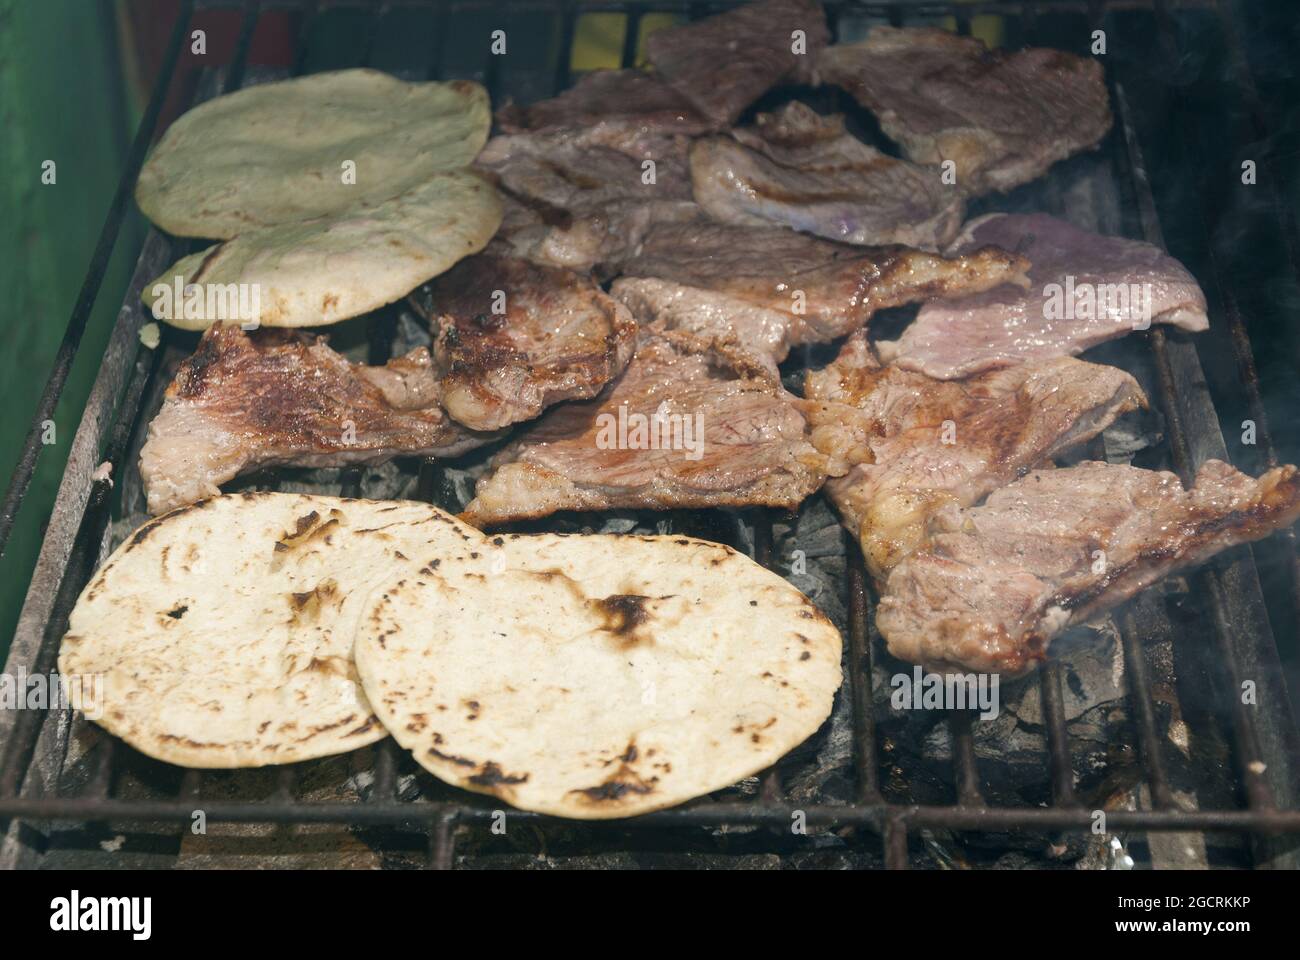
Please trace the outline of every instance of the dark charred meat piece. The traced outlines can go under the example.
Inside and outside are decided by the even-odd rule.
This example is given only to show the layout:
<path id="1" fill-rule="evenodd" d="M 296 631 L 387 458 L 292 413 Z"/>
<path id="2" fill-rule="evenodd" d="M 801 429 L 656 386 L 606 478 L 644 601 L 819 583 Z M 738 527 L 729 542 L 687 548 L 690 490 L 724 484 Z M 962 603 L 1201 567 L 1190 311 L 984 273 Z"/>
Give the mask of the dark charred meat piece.
<path id="1" fill-rule="evenodd" d="M 552 409 L 493 459 L 493 471 L 478 481 L 476 495 L 463 517 L 479 526 L 548 515 L 560 510 L 648 509 L 759 505 L 794 508 L 821 485 L 825 477 L 824 459 L 808 441 L 806 423 L 794 399 L 771 373 L 726 348 L 675 335 L 644 337 L 623 376 L 595 400 L 564 404 Z"/>
<path id="2" fill-rule="evenodd" d="M 828 341 L 862 327 L 876 310 L 961 291 L 985 290 L 1021 278 L 1028 262 L 992 247 L 955 259 L 904 247 L 863 248 L 839 244 L 776 227 L 741 227 L 704 223 L 662 225 L 648 232 L 638 255 L 624 264 L 624 275 L 612 288 L 613 295 L 627 304 L 640 324 L 656 330 L 680 330 L 706 338 L 729 340 L 775 366 L 795 344 Z"/>
<path id="3" fill-rule="evenodd" d="M 614 148 L 636 158 L 653 157 L 663 152 L 658 147 L 667 138 L 696 136 L 711 129 L 713 125 L 670 85 L 652 74 L 641 70 L 594 70 L 558 96 L 523 107 L 510 104 L 497 112 L 497 123 L 506 134 L 563 132 L 568 142 Z"/>
<path id="4" fill-rule="evenodd" d="M 951 668 L 1021 674 L 1043 660 L 1048 643 L 1068 626 L 1093 619 L 1178 569 L 1193 566 L 1230 547 L 1262 538 L 1300 518 L 1300 482 L 1295 465 L 1275 468 L 1256 480 L 1214 459 L 1201 466 L 1191 490 L 1185 490 L 1174 474 L 1090 461 L 1071 468 L 1035 472 L 991 495 L 985 505 L 965 510 L 949 506 L 932 518 L 928 547 L 901 562 L 887 578 L 875 621 L 894 655 L 941 671 Z"/>
<path id="5" fill-rule="evenodd" d="M 777 224 L 850 244 L 900 244 L 934 250 L 944 247 L 959 230 L 964 210 L 964 197 L 955 186 L 943 184 L 940 167 L 924 167 L 880 153 L 846 132 L 842 116 L 820 116 L 805 104 L 793 102 L 774 114 L 758 114 L 754 128 L 738 128 L 729 136 L 706 137 L 693 143 L 689 155 L 695 200 L 717 221 L 748 226 Z"/>
<path id="6" fill-rule="evenodd" d="M 994 190 L 1005 191 L 1040 176 L 1055 162 L 1096 145 L 1112 126 L 1108 96 L 1100 63 L 1056 50 L 1033 48 L 1015 52 L 989 51 L 981 41 L 936 29 L 877 26 L 862 43 L 827 47 L 816 64 L 822 82 L 842 87 L 877 117 L 884 132 L 900 144 L 911 161 L 931 165 L 954 161 L 957 184 L 970 196 Z"/>
<path id="7" fill-rule="evenodd" d="M 924 305 L 899 340 L 877 345 L 883 358 L 934 377 L 950 379 L 1027 360 L 1077 354 L 1094 345 L 1155 323 L 1167 323 L 1192 332 L 1208 329 L 1205 297 L 1194 278 L 1180 263 L 1154 245 L 1123 238 L 1097 235 L 1045 214 L 1018 215 L 994 214 L 970 222 L 947 252 L 957 256 L 992 243 L 1030 259 L 1029 288 L 1008 286 L 958 299 L 938 299 Z"/>
<path id="8" fill-rule="evenodd" d="M 584 271 L 600 267 L 605 274 L 615 272 L 619 263 L 635 249 L 654 222 L 691 220 L 701 214 L 691 197 L 684 138 L 668 138 L 659 142 L 655 156 L 639 159 L 612 147 L 584 144 L 559 133 L 501 135 L 487 142 L 475 165 L 491 177 L 506 201 L 505 218 L 491 249 L 548 265 Z"/>
<path id="9" fill-rule="evenodd" d="M 750 104 L 781 81 L 811 82 L 814 62 L 829 38 L 821 5 L 813 0 L 762 0 L 699 21 L 654 32 L 646 39 L 647 56 L 659 74 L 719 127 L 731 125 Z"/>
<path id="10" fill-rule="evenodd" d="M 1100 433 L 1120 415 L 1146 404 L 1135 378 L 1117 368 L 1066 358 L 1024 364 L 959 382 L 938 381 L 893 366 L 882 367 L 874 360 L 864 333 L 850 337 L 835 362 L 805 377 L 806 414 L 813 428 L 813 444 L 830 459 L 827 492 L 849 531 L 858 537 L 870 573 L 879 579 L 922 542 L 927 518 L 946 504 L 970 505 L 1034 467 Z"/>
<path id="11" fill-rule="evenodd" d="M 162 408 L 150 425 L 139 463 L 150 512 L 155 514 L 219 493 L 219 485 L 240 474 L 273 465 L 320 467 L 383 462 L 397 456 L 453 456 L 493 440 L 495 435 L 474 433 L 453 422 L 440 407 L 432 359 L 423 347 L 378 368 L 350 362 L 327 346 L 324 338 L 264 329 L 251 337 L 237 326 L 218 324 L 206 330 L 195 354 L 183 362 L 166 392 Z"/>
<path id="12" fill-rule="evenodd" d="M 537 265 L 523 260 L 481 254 L 465 259 L 431 283 L 434 308 L 442 315 L 434 352 L 439 370 L 442 407 L 456 420 L 473 430 L 493 430 L 536 417 L 546 408 L 562 400 L 592 398 L 627 365 L 635 345 L 636 325 L 626 308 L 603 292 L 590 278 L 564 269 Z"/>

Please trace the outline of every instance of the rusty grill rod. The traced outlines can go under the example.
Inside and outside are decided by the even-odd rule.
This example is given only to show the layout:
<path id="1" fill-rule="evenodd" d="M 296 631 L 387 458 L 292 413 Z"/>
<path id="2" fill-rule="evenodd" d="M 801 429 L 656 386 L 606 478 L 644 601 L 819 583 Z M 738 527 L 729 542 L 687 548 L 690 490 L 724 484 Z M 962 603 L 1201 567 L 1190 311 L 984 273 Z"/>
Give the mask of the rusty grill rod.
<path id="1" fill-rule="evenodd" d="M 491 805 L 470 805 L 460 802 L 298 802 L 203 800 L 197 796 L 185 804 L 170 800 L 132 800 L 74 797 L 0 799 L 0 817 L 122 823 L 189 820 L 195 806 L 200 807 L 211 822 L 254 823 L 343 823 L 371 826 L 427 823 L 443 815 L 453 815 L 457 823 L 490 824 L 496 812 Z M 743 801 L 702 804 L 647 813 L 628 820 L 610 821 L 631 830 L 680 826 L 717 827 L 724 824 L 787 827 L 796 814 L 802 814 L 810 826 L 860 826 L 886 834 L 891 818 L 910 830 L 927 827 L 975 831 L 1007 831 L 1054 829 L 1087 832 L 1093 827 L 1092 812 L 1084 807 L 967 808 L 944 805 L 761 804 Z M 1107 825 L 1115 830 L 1281 833 L 1300 833 L 1300 810 L 1234 810 L 1107 810 Z M 573 821 L 513 808 L 508 815 L 514 820 L 573 827 Z"/>

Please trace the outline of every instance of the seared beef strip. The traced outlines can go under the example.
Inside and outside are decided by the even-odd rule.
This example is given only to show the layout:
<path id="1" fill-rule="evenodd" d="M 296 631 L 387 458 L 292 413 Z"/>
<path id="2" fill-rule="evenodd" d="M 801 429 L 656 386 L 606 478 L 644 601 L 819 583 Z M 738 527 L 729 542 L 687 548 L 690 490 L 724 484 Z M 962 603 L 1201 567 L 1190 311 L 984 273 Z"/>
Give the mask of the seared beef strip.
<path id="1" fill-rule="evenodd" d="M 646 40 L 647 56 L 660 75 L 719 127 L 733 124 L 747 106 L 781 81 L 810 82 L 814 77 L 813 64 L 829 37 L 821 5 L 815 0 L 762 0 L 692 23 L 653 32 Z M 798 46 L 795 31 L 801 31 L 802 47 Z"/>
<path id="2" fill-rule="evenodd" d="M 441 315 L 435 355 L 441 375 L 441 401 L 445 410 L 460 423 L 475 430 L 494 430 L 534 417 L 559 400 L 592 398 L 625 367 L 635 347 L 636 325 L 626 308 L 603 292 L 590 278 L 559 268 L 541 266 L 517 259 L 480 254 L 462 261 L 432 283 L 433 306 Z"/>
<path id="3" fill-rule="evenodd" d="M 328 347 L 324 339 L 286 331 L 261 330 L 251 337 L 235 325 L 216 324 L 205 332 L 195 354 L 183 362 L 166 392 L 162 408 L 150 425 L 139 463 L 150 513 L 156 514 L 219 493 L 219 485 L 241 474 L 272 465 L 323 467 L 383 462 L 398 455 L 452 457 L 494 439 L 494 435 L 470 432 L 453 421 L 441 409 L 432 358 L 422 347 L 379 368 L 352 363 Z"/>
<path id="4" fill-rule="evenodd" d="M 816 67 L 823 82 L 843 87 L 878 118 L 883 131 L 901 145 L 909 159 L 925 165 L 954 161 L 957 184 L 968 195 L 1007 190 L 1040 176 L 1055 162 L 1097 144 L 1112 126 L 1103 70 L 1098 62 L 1051 49 L 1027 49 L 1015 52 L 989 51 L 980 40 L 935 29 L 876 26 L 863 43 L 831 46 L 821 54 Z"/>
<path id="5" fill-rule="evenodd" d="M 688 220 L 701 215 L 691 196 L 684 140 L 665 140 L 651 171 L 645 161 L 608 146 L 592 145 L 572 140 L 562 132 L 497 136 L 488 142 L 475 163 L 493 179 L 506 201 L 505 219 L 491 248 L 540 263 L 583 271 L 601 267 L 610 274 L 636 247 L 655 222 Z"/>
<path id="6" fill-rule="evenodd" d="M 940 167 L 923 167 L 887 156 L 846 133 L 842 116 L 821 117 L 805 104 L 793 102 L 774 114 L 758 114 L 755 127 L 735 129 L 730 136 L 707 137 L 693 143 L 689 155 L 695 200 L 717 221 L 749 226 L 777 224 L 851 244 L 903 244 L 936 251 L 948 243 L 960 228 L 965 200 L 955 186 L 943 184 Z"/>
<path id="7" fill-rule="evenodd" d="M 1194 332 L 1208 328 L 1205 297 L 1191 274 L 1177 261 L 1152 244 L 1095 234 L 1044 214 L 1019 215 L 993 214 L 971 221 L 947 252 L 951 257 L 992 244 L 1023 255 L 1031 260 L 1028 289 L 1006 286 L 983 293 L 926 303 L 898 341 L 877 344 L 883 358 L 937 378 L 950 379 L 1027 360 L 1076 354 L 1096 344 L 1155 323 L 1166 323 Z"/>
<path id="8" fill-rule="evenodd" d="M 805 377 L 806 415 L 813 427 L 813 443 L 830 460 L 827 492 L 849 530 L 858 538 L 869 570 L 877 579 L 922 543 L 927 517 L 946 504 L 969 505 L 1054 456 L 1099 434 L 1121 414 L 1146 404 L 1143 394 L 1133 377 L 1118 368 L 1064 358 L 1028 363 L 959 382 L 938 381 L 893 366 L 881 367 L 872 355 L 864 332 L 850 337 L 835 362 Z"/>
<path id="9" fill-rule="evenodd" d="M 809 444 L 806 423 L 793 398 L 774 376 L 726 347 L 679 335 L 644 337 L 624 374 L 596 400 L 556 406 L 492 460 L 493 472 L 481 479 L 463 518 L 482 527 L 567 510 L 765 505 L 793 509 L 825 480 L 824 458 Z"/>
<path id="10" fill-rule="evenodd" d="M 939 670 L 955 669 L 1023 673 L 1044 658 L 1048 643 L 1068 626 L 1093 619 L 1178 569 L 1198 564 L 1224 549 L 1260 538 L 1300 518 L 1300 482 L 1295 465 L 1275 468 L 1256 481 L 1220 461 L 1208 460 L 1199 470 L 1192 490 L 1185 490 L 1173 474 L 1091 461 L 1068 469 L 1037 471 L 992 494 L 984 505 L 973 509 L 945 508 L 932 519 L 928 546 L 900 563 L 887 578 L 875 620 L 893 655 Z"/>
<path id="11" fill-rule="evenodd" d="M 640 323 L 656 330 L 682 330 L 702 337 L 731 340 L 771 366 L 780 362 L 794 344 L 832 340 L 862 326 L 879 309 L 963 291 L 985 290 L 1021 278 L 1028 262 L 998 249 L 984 249 L 954 259 L 903 247 L 864 248 L 842 245 L 780 228 L 695 224 L 657 226 L 647 234 L 639 254 L 624 264 L 624 276 L 613 284 L 612 293 L 628 305 Z"/>
<path id="12" fill-rule="evenodd" d="M 558 96 L 523 107 L 508 105 L 497 112 L 497 123 L 505 133 L 563 133 L 567 142 L 613 148 L 638 159 L 662 155 L 662 145 L 676 137 L 690 137 L 709 131 L 714 125 L 696 110 L 684 97 L 662 79 L 642 70 L 594 70 Z"/>

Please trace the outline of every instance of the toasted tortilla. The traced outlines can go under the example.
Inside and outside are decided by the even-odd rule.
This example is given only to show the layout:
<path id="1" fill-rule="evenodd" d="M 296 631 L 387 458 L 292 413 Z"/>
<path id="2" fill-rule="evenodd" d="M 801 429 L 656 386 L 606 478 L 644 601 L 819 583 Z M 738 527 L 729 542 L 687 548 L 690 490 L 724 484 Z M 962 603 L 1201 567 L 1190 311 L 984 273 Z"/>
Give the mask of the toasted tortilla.
<path id="1" fill-rule="evenodd" d="M 445 782 L 498 797 L 522 809 L 581 819 L 625 817 L 668 807 L 724 787 L 764 769 L 816 731 L 828 715 L 841 680 L 841 639 L 836 629 L 805 596 L 776 575 L 726 546 L 683 537 L 506 535 L 463 546 L 433 570 L 413 563 L 372 594 L 353 652 L 366 694 L 383 723 L 420 764 Z"/>
<path id="2" fill-rule="evenodd" d="M 375 70 L 353 69 L 258 85 L 202 103 L 172 124 L 143 167 L 136 188 L 136 201 L 149 220 L 176 236 L 228 239 L 253 229 L 333 214 L 400 195 L 437 173 L 466 167 L 483 147 L 491 122 L 489 97 L 481 85 L 465 81 L 409 83 Z M 346 183 L 344 163 L 354 163 L 355 183 Z"/>
<path id="3" fill-rule="evenodd" d="M 469 170 L 437 173 L 398 196 L 378 202 L 361 201 L 346 210 L 310 220 L 291 222 L 254 230 L 180 260 L 144 289 L 142 297 L 156 317 L 183 329 L 204 329 L 216 322 L 229 321 L 251 326 L 301 327 L 330 324 L 365 313 L 396 300 L 486 245 L 501 222 L 502 206 L 493 186 Z M 237 304 L 257 308 L 242 316 Z M 192 309 L 190 284 L 196 286 Z M 154 302 L 167 298 L 157 310 Z"/>
<path id="4" fill-rule="evenodd" d="M 278 493 L 244 493 L 218 497 L 175 510 L 142 526 L 118 548 L 86 587 L 71 614 L 58 661 L 63 677 L 93 675 L 101 680 L 99 703 L 73 702 L 93 720 L 151 758 L 192 767 L 250 767 L 298 761 L 346 751 L 380 740 L 386 735 L 358 683 L 350 655 L 357 624 L 371 589 L 414 560 L 430 561 L 482 535 L 429 505 L 406 502 L 378 502 Z M 82 682 L 81 690 L 97 690 L 95 683 Z"/>

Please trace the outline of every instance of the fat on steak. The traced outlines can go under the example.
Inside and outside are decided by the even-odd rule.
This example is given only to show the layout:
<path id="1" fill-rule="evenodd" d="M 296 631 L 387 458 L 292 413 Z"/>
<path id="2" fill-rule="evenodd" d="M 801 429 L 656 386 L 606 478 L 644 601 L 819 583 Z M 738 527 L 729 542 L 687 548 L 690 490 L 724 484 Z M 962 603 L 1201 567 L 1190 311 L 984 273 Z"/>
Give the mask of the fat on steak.
<path id="1" fill-rule="evenodd" d="M 706 338 L 732 341 L 772 367 L 784 359 L 793 345 L 833 340 L 863 326 L 876 310 L 963 291 L 986 290 L 1007 282 L 1022 281 L 1027 261 L 992 247 L 953 258 L 899 246 L 864 248 L 840 244 L 777 227 L 741 227 L 714 223 L 663 224 L 648 232 L 638 254 L 627 261 L 611 292 L 628 306 L 641 325 L 660 331 L 677 330 Z"/>
<path id="2" fill-rule="evenodd" d="M 1205 297 L 1193 276 L 1176 260 L 1154 245 L 1134 240 L 1095 234 L 1044 214 L 993 214 L 971 221 L 947 252 L 953 256 L 994 244 L 1030 259 L 1028 287 L 1004 287 L 964 297 L 939 299 L 926 303 L 898 340 L 877 345 L 883 358 L 937 378 L 950 379 L 1027 360 L 1077 354 L 1099 343 L 1158 322 L 1194 332 L 1208 329 Z"/>
<path id="3" fill-rule="evenodd" d="M 969 505 L 1053 457 L 1096 436 L 1122 414 L 1145 405 L 1145 396 L 1132 376 L 1117 368 L 1066 358 L 1024 364 L 958 382 L 940 381 L 893 366 L 881 367 L 874 358 L 864 332 L 851 336 L 834 362 L 805 376 L 806 407 L 814 445 L 829 458 L 827 492 L 847 528 L 858 538 L 870 573 L 878 580 L 923 542 L 927 519 L 947 504 Z"/>
<path id="4" fill-rule="evenodd" d="M 716 125 L 723 127 L 733 124 L 747 106 L 780 82 L 811 82 L 814 78 L 814 61 L 829 39 L 824 13 L 817 0 L 762 0 L 692 23 L 655 31 L 646 40 L 646 54 L 658 73 Z"/>
<path id="5" fill-rule="evenodd" d="M 624 374 L 593 401 L 567 403 L 553 408 L 493 458 L 492 471 L 477 482 L 476 495 L 462 516 L 478 527 L 543 516 L 562 510 L 649 509 L 761 505 L 792 509 L 819 488 L 826 477 L 825 459 L 809 442 L 807 424 L 794 397 L 783 389 L 777 377 L 742 353 L 680 334 L 644 336 Z"/>
<path id="6" fill-rule="evenodd" d="M 723 222 L 749 226 L 778 224 L 826 238 L 859 245 L 902 244 L 936 251 L 951 241 L 960 227 L 965 207 L 963 194 L 953 185 L 944 185 L 939 166 L 925 167 L 885 155 L 847 133 L 842 116 L 820 116 L 804 103 L 792 102 L 773 114 L 759 114 L 753 127 L 735 129 L 730 136 L 705 137 L 693 143 L 689 156 L 694 198 L 712 217 Z"/>
<path id="7" fill-rule="evenodd" d="M 1098 62 L 1051 49 L 1031 48 L 1014 52 L 990 51 L 981 40 L 935 29 L 876 26 L 864 42 L 827 47 L 818 59 L 817 70 L 823 82 L 841 87 L 877 116 L 884 133 L 899 143 L 910 160 L 925 165 L 953 161 L 958 186 L 969 196 L 993 190 L 1005 191 L 1040 176 L 1057 161 L 1096 145 L 1109 130 L 1112 121 L 1102 67 Z"/>
<path id="8" fill-rule="evenodd" d="M 352 363 L 329 347 L 324 338 L 286 331 L 262 330 L 251 336 L 235 325 L 216 324 L 205 332 L 194 355 L 183 361 L 167 390 L 161 410 L 150 424 L 139 462 L 149 510 L 154 515 L 219 493 L 219 486 L 242 473 L 276 465 L 318 467 L 381 463 L 397 456 L 452 457 L 493 440 L 497 435 L 471 432 L 449 418 L 440 405 L 433 359 L 423 347 L 380 367 Z"/>
<path id="9" fill-rule="evenodd" d="M 938 670 L 960 669 L 1020 674 L 1043 660 L 1049 643 L 1068 626 L 1093 619 L 1180 568 L 1196 565 L 1225 549 L 1264 537 L 1300 518 L 1300 478 L 1294 465 L 1281 466 L 1254 480 L 1219 460 L 1204 462 L 1188 491 L 1173 474 L 1091 461 L 1066 469 L 1036 471 L 991 495 L 983 506 L 967 509 L 947 506 L 931 519 L 928 545 L 895 567 L 884 586 L 875 621 L 893 655 Z"/>
<path id="10" fill-rule="evenodd" d="M 627 365 L 635 346 L 636 324 L 626 308 L 602 291 L 589 277 L 560 268 L 542 266 L 520 259 L 481 254 L 466 259 L 431 283 L 432 305 L 440 316 L 434 354 L 440 374 L 441 405 L 455 420 L 474 430 L 495 430 L 533 417 L 560 400 L 592 398 Z"/>

